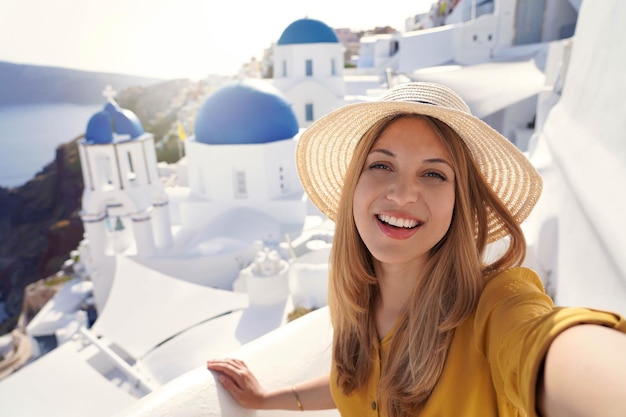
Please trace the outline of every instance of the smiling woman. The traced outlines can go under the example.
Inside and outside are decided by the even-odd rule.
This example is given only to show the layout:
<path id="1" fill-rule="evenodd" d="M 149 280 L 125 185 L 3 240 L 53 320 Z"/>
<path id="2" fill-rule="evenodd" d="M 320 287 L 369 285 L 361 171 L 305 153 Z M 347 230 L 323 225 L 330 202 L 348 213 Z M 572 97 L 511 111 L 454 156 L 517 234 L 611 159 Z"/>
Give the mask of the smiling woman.
<path id="1" fill-rule="evenodd" d="M 433 417 L 447 415 L 506 417 L 559 415 L 593 416 L 610 404 L 614 415 L 624 415 L 625 407 L 614 399 L 626 397 L 623 384 L 603 382 L 626 379 L 626 321 L 617 314 L 588 309 L 555 307 L 535 272 L 522 266 L 527 246 L 520 224 L 527 218 L 542 191 L 542 179 L 526 157 L 502 135 L 474 116 L 456 93 L 442 85 L 420 82 L 395 85 L 378 101 L 346 105 L 315 121 L 300 137 L 297 148 L 298 173 L 308 196 L 336 225 L 329 263 L 329 308 L 333 330 L 332 362 L 328 374 L 293 386 L 265 391 L 244 363 L 238 359 L 209 360 L 206 368 L 217 373 L 219 382 L 244 408 L 310 410 L 336 407 L 342 416 Z M 499 259 L 485 260 L 486 245 L 506 237 L 505 248 Z M 573 372 L 569 368 L 586 369 L 581 363 L 595 370 L 593 375 Z"/>

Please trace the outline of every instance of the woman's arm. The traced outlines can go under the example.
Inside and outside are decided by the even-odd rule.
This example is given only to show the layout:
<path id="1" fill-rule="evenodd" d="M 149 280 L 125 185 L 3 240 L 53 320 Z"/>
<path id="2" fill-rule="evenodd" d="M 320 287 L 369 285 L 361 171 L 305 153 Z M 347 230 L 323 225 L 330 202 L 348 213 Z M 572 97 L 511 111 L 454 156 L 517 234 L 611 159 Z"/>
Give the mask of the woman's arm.
<path id="1" fill-rule="evenodd" d="M 540 414 L 544 417 L 557 417 L 561 416 L 582 417 L 586 416 L 621 417 L 626 416 L 626 334 L 598 325 L 578 325 L 564 331 L 554 339 L 547 353 L 544 366 L 543 378 L 538 383 L 537 403 Z"/>
<path id="2" fill-rule="evenodd" d="M 271 391 L 265 391 L 255 377 L 250 371 L 243 361 L 236 359 L 224 359 L 207 361 L 207 369 L 217 372 L 219 381 L 222 385 L 242 407 L 253 409 L 272 409 L 299 410 L 298 399 L 303 410 L 318 410 L 336 408 L 331 395 L 329 385 L 329 375 L 325 375 L 290 386 Z"/>

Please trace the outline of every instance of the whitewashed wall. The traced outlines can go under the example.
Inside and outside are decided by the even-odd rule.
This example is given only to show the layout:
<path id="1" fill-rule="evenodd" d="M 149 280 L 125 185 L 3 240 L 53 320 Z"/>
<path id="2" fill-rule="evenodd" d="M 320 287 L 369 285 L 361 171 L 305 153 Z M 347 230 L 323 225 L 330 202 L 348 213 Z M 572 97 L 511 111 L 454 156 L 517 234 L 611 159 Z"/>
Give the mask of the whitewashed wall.
<path id="1" fill-rule="evenodd" d="M 626 90 L 626 45 L 622 40 L 626 38 L 626 1 L 606 0 L 601 2 L 583 2 L 580 13 L 561 99 L 548 115 L 541 137 L 549 146 L 554 166 L 544 193 L 552 196 L 556 205 L 558 236 L 558 257 L 554 280 L 556 287 L 556 303 L 566 305 L 582 305 L 613 310 L 626 314 L 626 211 L 626 195 L 623 190 L 626 177 Z"/>

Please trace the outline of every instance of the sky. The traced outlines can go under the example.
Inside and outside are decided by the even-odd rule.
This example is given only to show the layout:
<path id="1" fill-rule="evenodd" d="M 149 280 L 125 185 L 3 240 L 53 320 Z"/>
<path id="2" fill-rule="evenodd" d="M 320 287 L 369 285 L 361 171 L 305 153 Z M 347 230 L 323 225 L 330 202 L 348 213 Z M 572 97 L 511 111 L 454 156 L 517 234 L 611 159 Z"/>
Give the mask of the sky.
<path id="1" fill-rule="evenodd" d="M 333 28 L 347 28 L 362 30 L 388 25 L 403 31 L 405 19 L 428 9 L 433 0 L 385 0 L 377 2 L 358 0 L 314 0 L 310 1 L 286 0 L 0 0 L 0 60 L 16 63 L 43 65 L 164 78 L 182 78 L 199 79 L 211 74 L 233 75 L 252 57 L 261 58 L 263 51 L 277 41 L 286 27 L 294 21 L 305 17 L 320 20 Z"/>

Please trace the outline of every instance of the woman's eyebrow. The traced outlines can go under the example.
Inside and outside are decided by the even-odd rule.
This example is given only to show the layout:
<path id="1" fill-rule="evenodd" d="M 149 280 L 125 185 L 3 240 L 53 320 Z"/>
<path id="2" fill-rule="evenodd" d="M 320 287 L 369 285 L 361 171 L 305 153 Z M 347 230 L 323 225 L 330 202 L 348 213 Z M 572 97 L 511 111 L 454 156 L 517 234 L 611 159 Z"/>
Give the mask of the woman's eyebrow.
<path id="1" fill-rule="evenodd" d="M 424 163 L 441 163 L 447 165 L 452 168 L 452 164 L 447 160 L 443 158 L 439 158 L 435 157 L 436 158 L 428 158 L 423 160 Z M 393 152 L 387 149 L 381 148 L 375 148 L 370 151 L 370 154 L 379 153 L 392 157 L 393 157 L 397 156 Z"/>
<path id="2" fill-rule="evenodd" d="M 393 157 L 397 156 L 392 152 L 386 149 L 380 148 L 375 148 L 370 151 L 370 154 L 377 153 L 381 153 L 388 156 Z"/>
<path id="3" fill-rule="evenodd" d="M 424 162 L 429 163 L 442 163 L 452 168 L 452 164 L 448 161 L 446 159 L 440 158 L 427 158 L 429 159 L 425 159 Z"/>

